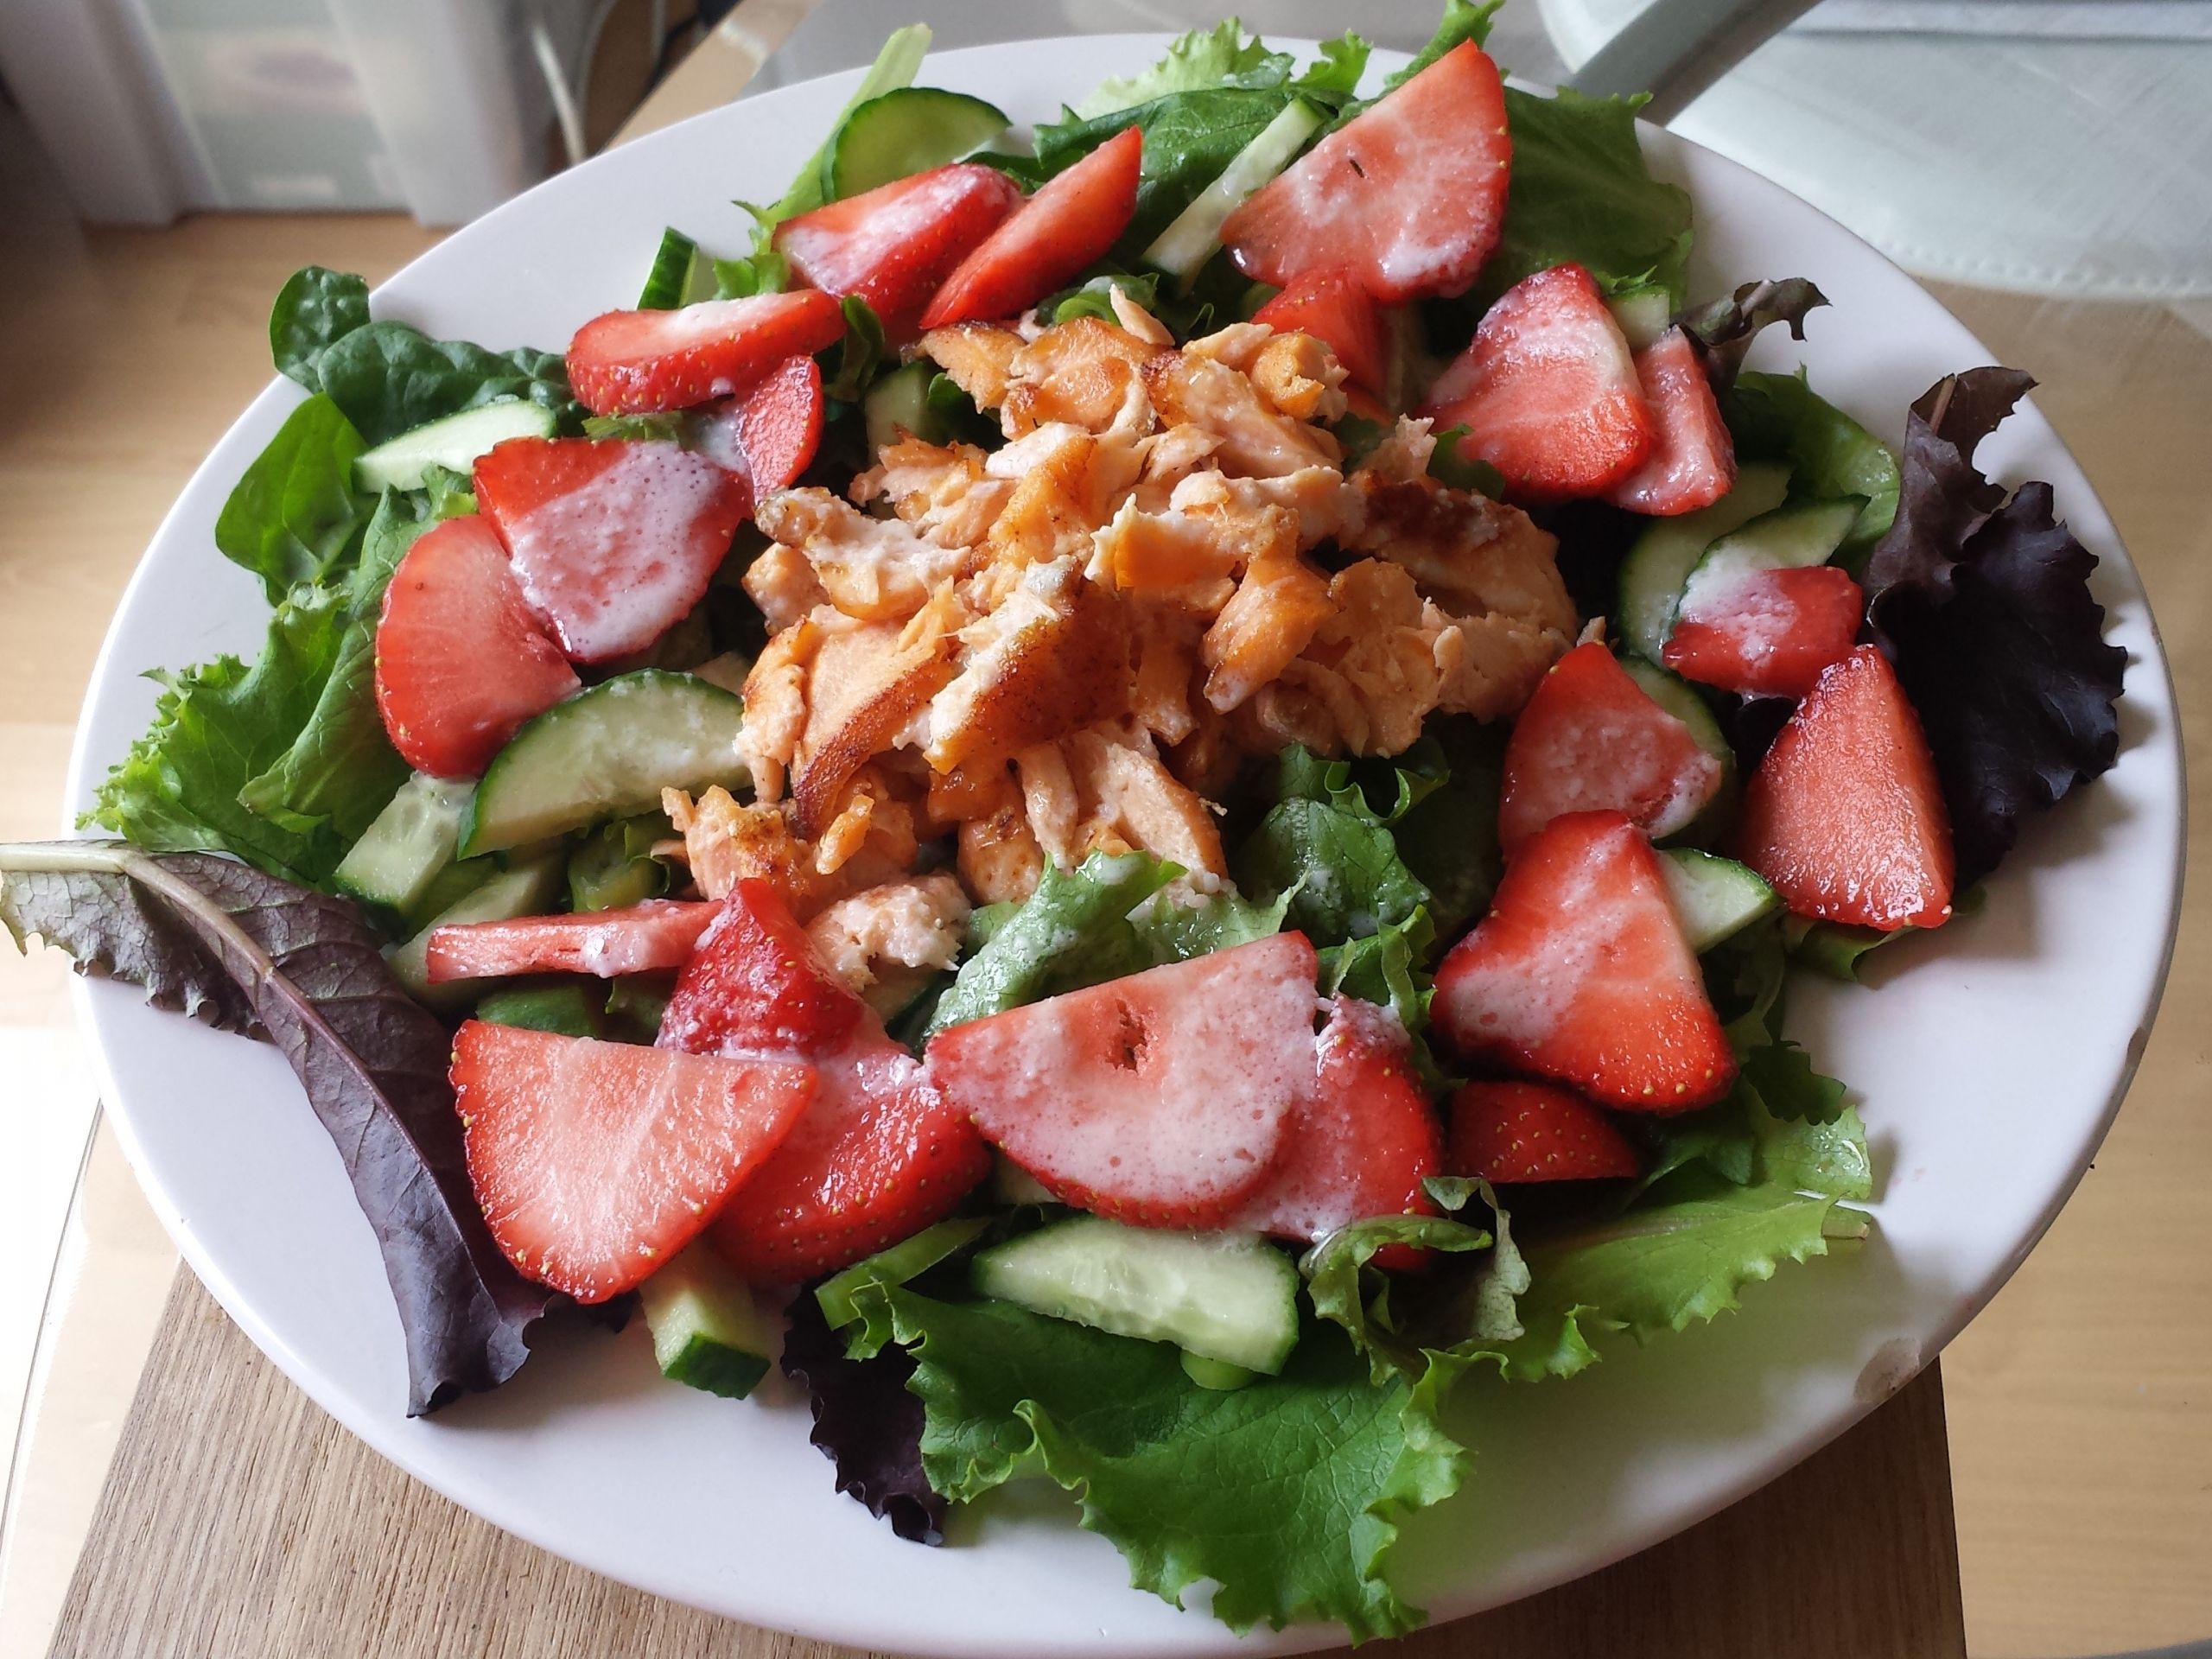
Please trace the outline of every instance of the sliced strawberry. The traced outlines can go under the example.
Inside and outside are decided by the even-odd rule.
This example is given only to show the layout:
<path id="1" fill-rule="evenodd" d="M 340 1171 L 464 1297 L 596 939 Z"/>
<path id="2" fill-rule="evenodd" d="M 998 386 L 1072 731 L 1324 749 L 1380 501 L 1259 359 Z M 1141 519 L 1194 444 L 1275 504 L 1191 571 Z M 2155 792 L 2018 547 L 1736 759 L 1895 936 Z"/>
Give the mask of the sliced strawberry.
<path id="1" fill-rule="evenodd" d="M 841 1050 L 816 1062 L 821 1082 L 817 1099 L 766 1166 L 725 1206 L 711 1233 L 718 1249 L 746 1277 L 760 1283 L 795 1283 L 846 1267 L 944 1217 L 990 1171 L 989 1154 L 971 1122 L 946 1103 L 919 1063 L 869 1015 L 868 1028 Z"/>
<path id="2" fill-rule="evenodd" d="M 1497 243 L 1503 226 L 1511 157 L 1502 83 L 1494 62 L 1471 41 L 1457 47 L 1326 138 L 1239 207 L 1224 225 L 1222 237 L 1239 270 L 1249 277 L 1285 286 L 1317 258 L 1349 264 L 1376 297 L 1394 302 L 1465 291 Z"/>
<path id="3" fill-rule="evenodd" d="M 820 369 L 813 357 L 798 356 L 786 360 L 748 391 L 713 409 L 704 424 L 698 447 L 701 453 L 745 483 L 748 513 L 761 498 L 791 486 L 812 461 L 821 437 L 824 410 Z"/>
<path id="4" fill-rule="evenodd" d="M 1541 680 L 1513 728 L 1504 754 L 1499 823 L 1500 846 L 1509 858 L 1546 824 L 1564 813 L 1599 810 L 1620 811 L 1655 838 L 1688 827 L 1721 787 L 1723 764 L 1698 744 L 1687 724 L 1654 702 L 1600 642 L 1590 641 L 1568 652 Z"/>
<path id="5" fill-rule="evenodd" d="M 893 338 L 911 334 L 922 311 L 964 255 L 982 244 L 1022 203 L 1021 191 L 1003 172 L 982 164 L 954 163 L 897 181 L 785 221 L 773 233 L 774 246 L 810 285 L 838 296 L 857 296 L 871 305 Z"/>
<path id="6" fill-rule="evenodd" d="M 753 1173 L 791 1131 L 815 1091 L 814 1076 L 803 1064 L 693 1056 L 468 1020 L 456 1036 L 450 1068 L 472 1185 L 499 1247 L 520 1272 L 587 1303 L 600 1302 L 636 1286 L 692 1240 L 738 1185 Z"/>
<path id="7" fill-rule="evenodd" d="M 1440 1171 L 1440 1138 L 1433 1107 L 1414 1072 L 1411 1044 L 1395 1014 L 1358 999 L 1338 995 L 1318 1041 L 1317 1090 L 1284 1127 L 1284 1149 L 1269 1172 L 1224 1224 L 1229 1229 L 1314 1241 L 1353 1221 L 1377 1216 L 1435 1213 L 1421 1182 Z M 1377 1264 L 1389 1268 L 1413 1266 L 1420 1253 L 1394 1248 L 1377 1255 Z"/>
<path id="8" fill-rule="evenodd" d="M 1451 1099 L 1447 1166 L 1454 1175 L 1486 1179 L 1497 1185 L 1633 1177 L 1640 1169 L 1635 1147 L 1602 1111 L 1567 1090 L 1547 1084 L 1499 1082 L 1466 1084 Z"/>
<path id="9" fill-rule="evenodd" d="M 1566 264 L 1533 274 L 1506 292 L 1484 315 L 1468 348 L 1443 372 L 1423 409 L 1440 430 L 1463 423 L 1471 429 L 1463 446 L 1498 467 L 1516 499 L 1536 503 L 1602 494 L 1637 468 L 1652 451 L 1656 430 L 1626 341 L 1592 276 L 1580 265 Z"/>
<path id="10" fill-rule="evenodd" d="M 713 925 L 701 938 L 663 1016 L 659 1035 L 663 1046 L 695 1052 L 753 1051 L 816 1058 L 842 1048 L 861 1027 L 866 1006 L 819 955 L 781 897 L 769 883 L 756 879 L 740 881 L 723 901 Z"/>
<path id="11" fill-rule="evenodd" d="M 667 442 L 519 438 L 503 442 L 477 461 L 474 482 L 480 506 L 505 545 L 524 598 L 574 662 L 601 662 L 645 650 L 698 604 L 752 506 L 750 488 L 713 461 Z"/>
<path id="12" fill-rule="evenodd" d="M 1643 514 L 1678 516 L 1712 505 L 1732 488 L 1737 470 L 1732 438 L 1697 351 L 1681 328 L 1670 328 L 1633 358 L 1641 389 L 1655 420 L 1656 434 L 1651 452 L 1639 466 L 1611 486 L 1605 498 L 1613 505 Z"/>
<path id="13" fill-rule="evenodd" d="M 1865 645 L 1823 673 L 1783 730 L 1746 788 L 1740 835 L 1740 856 L 1777 888 L 1792 912 L 1884 930 L 1938 927 L 1951 915 L 1954 858 L 1948 815 L 1934 762 L 1919 721 L 1886 658 L 1875 646 Z"/>
<path id="14" fill-rule="evenodd" d="M 989 1170 L 988 1153 L 965 1116 L 948 1106 L 916 1060 L 885 1033 L 880 1021 L 824 963 L 781 899 L 764 882 L 747 880 L 733 890 L 677 984 L 660 1027 L 659 1046 L 694 1052 L 786 1054 L 814 1062 L 821 1080 L 816 1101 L 782 1148 L 716 1219 L 713 1236 L 718 1248 L 745 1275 L 762 1283 L 791 1283 L 842 1268 L 944 1217 Z"/>
<path id="15" fill-rule="evenodd" d="M 670 310 L 616 311 L 595 318 L 578 331 L 569 348 L 566 363 L 574 395 L 593 413 L 604 416 L 689 408 L 741 391 L 790 356 L 812 354 L 836 342 L 845 330 L 842 308 L 832 296 L 811 289 L 738 299 L 703 302 Z"/>
<path id="16" fill-rule="evenodd" d="M 427 944 L 427 977 L 430 982 L 543 973 L 586 974 L 603 977 L 678 968 L 689 960 L 700 937 L 720 910 L 714 903 L 652 900 L 631 906 L 584 913 L 443 925 L 434 930 Z"/>
<path id="17" fill-rule="evenodd" d="M 919 321 L 925 330 L 969 320 L 997 320 L 1014 317 L 1109 251 L 1134 215 L 1142 156 L 1142 131 L 1133 126 L 1119 133 L 1040 188 L 961 263 L 937 291 Z"/>
<path id="18" fill-rule="evenodd" d="M 1303 332 L 1328 344 L 1344 369 L 1349 382 L 1380 397 L 1388 389 L 1389 352 L 1383 312 L 1350 265 L 1314 266 L 1300 273 L 1255 314 L 1253 320 L 1281 332 Z"/>
<path id="19" fill-rule="evenodd" d="M 1133 1224 L 1205 1229 L 1222 1226 L 1268 1174 L 1288 1122 L 1309 1103 L 1315 1088 L 1314 951 L 1302 934 L 1284 933 L 1037 1002 L 940 1033 L 928 1046 L 929 1070 L 952 1103 L 972 1117 L 985 1137 L 1063 1200 Z"/>
<path id="20" fill-rule="evenodd" d="M 1658 860 L 1641 830 L 1618 812 L 1582 812 L 1557 818 L 1523 845 L 1499 886 L 1489 916 L 1448 954 L 1438 971 L 1433 1008 L 1437 1027 L 1461 1056 L 1504 1064 L 1570 1084 L 1600 1103 L 1632 1109 L 1673 1112 L 1712 1103 L 1726 1092 L 1737 1071 L 1727 1039 L 1707 998 L 1697 963 L 1683 937 Z"/>
<path id="21" fill-rule="evenodd" d="M 1825 670 L 1851 654 L 1865 606 L 1862 590 L 1848 573 L 1838 567 L 1824 566 L 1754 569 L 1725 583 L 1698 583 L 1688 592 L 1661 652 L 1664 664 L 1686 677 L 1745 696 L 1802 697 Z"/>
<path id="22" fill-rule="evenodd" d="M 405 553 L 387 586 L 375 640 L 375 680 L 378 709 L 391 743 L 411 766 L 443 778 L 478 776 L 524 721 L 579 690 L 580 681 L 531 613 L 499 540 L 488 522 L 474 515 L 446 520 L 423 534 Z"/>

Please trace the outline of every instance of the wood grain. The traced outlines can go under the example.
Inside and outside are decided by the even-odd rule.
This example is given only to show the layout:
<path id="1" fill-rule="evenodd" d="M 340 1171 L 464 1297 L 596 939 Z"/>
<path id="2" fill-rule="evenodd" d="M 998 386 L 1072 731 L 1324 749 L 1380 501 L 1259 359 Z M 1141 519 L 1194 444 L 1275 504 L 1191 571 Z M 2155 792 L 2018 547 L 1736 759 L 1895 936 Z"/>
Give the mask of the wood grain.
<path id="1" fill-rule="evenodd" d="M 848 1651 L 735 1624 L 620 1586 L 497 1531 L 386 1464 L 325 1415 L 253 1349 L 193 1279 L 180 1276 L 49 1659 L 510 1659 L 571 1653 L 595 1659 L 858 1659 Z M 1964 1645 L 1939 1383 L 1932 1370 L 1842 1440 L 1751 1498 L 1685 1535 L 1577 1583 L 1492 1613 L 1362 1650 L 1421 1659 L 1550 1659 L 1560 1655 L 1637 1656 L 1637 1659 L 1960 1659 Z"/>

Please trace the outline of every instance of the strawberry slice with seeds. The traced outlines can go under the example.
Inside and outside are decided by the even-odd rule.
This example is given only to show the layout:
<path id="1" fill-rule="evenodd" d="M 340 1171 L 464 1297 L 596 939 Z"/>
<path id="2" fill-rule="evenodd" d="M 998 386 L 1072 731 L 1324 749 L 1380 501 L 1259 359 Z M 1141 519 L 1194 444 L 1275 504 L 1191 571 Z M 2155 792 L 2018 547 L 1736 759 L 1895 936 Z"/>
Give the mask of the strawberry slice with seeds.
<path id="1" fill-rule="evenodd" d="M 914 1058 L 886 1034 L 880 1021 L 823 960 L 781 899 L 766 883 L 747 880 L 731 893 L 677 982 L 661 1026 L 660 1046 L 696 1052 L 784 1054 L 811 1061 L 820 1079 L 816 1099 L 780 1149 L 715 1219 L 712 1236 L 718 1249 L 747 1277 L 761 1283 L 793 1283 L 846 1266 L 941 1218 L 989 1171 L 988 1152 L 965 1116 L 948 1105 Z"/>
<path id="2" fill-rule="evenodd" d="M 1533 274 L 1507 291 L 1484 316 L 1469 346 L 1440 377 L 1423 410 L 1440 430 L 1462 423 L 1471 429 L 1462 446 L 1497 467 L 1515 498 L 1531 503 L 1602 495 L 1639 467 L 1652 451 L 1657 432 L 1626 340 L 1589 272 L 1572 263 Z"/>
<path id="3" fill-rule="evenodd" d="M 1683 677 L 1745 696 L 1802 697 L 1827 669 L 1852 653 L 1864 610 L 1864 593 L 1847 572 L 1833 565 L 1750 569 L 1725 582 L 1694 584 L 1686 594 L 1661 653 L 1663 664 Z"/>
<path id="4" fill-rule="evenodd" d="M 1385 1215 L 1436 1213 L 1421 1182 L 1440 1171 L 1440 1136 L 1433 1107 L 1414 1073 L 1411 1045 L 1403 1027 L 1391 1011 L 1355 998 L 1339 995 L 1318 1039 L 1316 1092 L 1285 1125 L 1283 1154 L 1224 1226 L 1311 1242 L 1356 1220 Z M 1377 1265 L 1400 1268 L 1417 1264 L 1421 1253 L 1393 1248 L 1377 1255 Z"/>
<path id="5" fill-rule="evenodd" d="M 757 1171 L 798 1121 L 814 1091 L 814 1076 L 803 1064 L 696 1056 L 468 1020 L 457 1033 L 450 1067 L 471 1182 L 497 1244 L 521 1273 L 586 1303 L 600 1302 L 636 1286 L 691 1241 L 734 1190 Z"/>
<path id="6" fill-rule="evenodd" d="M 1344 367 L 1349 383 L 1382 397 L 1388 388 L 1389 350 L 1385 319 L 1382 308 L 1363 284 L 1357 272 L 1348 265 L 1328 265 L 1302 270 L 1255 314 L 1253 320 L 1281 332 L 1303 332 L 1327 344 Z"/>
<path id="7" fill-rule="evenodd" d="M 1511 159 L 1503 93 L 1497 65 L 1470 41 L 1458 46 L 1331 135 L 1240 206 L 1224 223 L 1221 236 L 1238 269 L 1249 277 L 1286 286 L 1317 257 L 1351 265 L 1370 294 L 1390 302 L 1461 293 L 1471 284 L 1502 231 Z"/>
<path id="8" fill-rule="evenodd" d="M 1633 358 L 1640 387 L 1656 423 L 1653 448 L 1642 463 L 1611 486 L 1605 497 L 1611 505 L 1655 517 L 1681 515 L 1713 505 L 1732 488 L 1737 472 L 1732 442 L 1699 353 L 1683 329 L 1670 328 Z"/>
<path id="9" fill-rule="evenodd" d="M 1559 817 L 1524 844 L 1499 885 L 1490 914 L 1448 954 L 1438 971 L 1432 1012 L 1437 1027 L 1457 1052 L 1567 1084 L 1599 1103 L 1630 1109 L 1672 1113 L 1712 1103 L 1726 1092 L 1736 1074 L 1735 1062 L 1676 916 L 1657 858 L 1641 830 L 1618 811 Z"/>
<path id="10" fill-rule="evenodd" d="M 1039 188 L 960 263 L 934 295 L 919 321 L 925 330 L 969 320 L 997 320 L 1014 317 L 1109 251 L 1135 214 L 1142 156 L 1142 130 L 1130 126 Z"/>
<path id="11" fill-rule="evenodd" d="M 746 483 L 702 454 L 658 441 L 518 438 L 498 444 L 475 464 L 474 486 L 480 506 L 505 545 L 524 599 L 574 662 L 601 662 L 644 651 L 698 604 L 752 505 Z"/>
<path id="12" fill-rule="evenodd" d="M 663 1046 L 691 1052 L 761 1052 L 813 1059 L 836 1052 L 861 1032 L 867 1007 L 822 957 L 781 897 L 765 880 L 741 880 L 719 906 L 719 914 L 699 943 L 664 1014 L 658 1039 Z"/>
<path id="13" fill-rule="evenodd" d="M 1607 810 L 1621 812 L 1655 838 L 1677 832 L 1694 821 L 1721 786 L 1725 772 L 1720 760 L 1700 747 L 1685 722 L 1657 704 L 1632 678 L 1602 643 L 1592 640 L 1570 650 L 1546 675 L 1514 725 L 1504 754 L 1499 820 L 1500 846 L 1509 858 L 1554 818 L 1570 812 Z"/>
<path id="14" fill-rule="evenodd" d="M 566 359 L 570 384 L 576 398 L 594 413 L 601 416 L 686 409 L 742 391 L 791 355 L 810 355 L 835 343 L 845 331 L 842 310 L 836 297 L 815 289 L 735 299 L 702 302 L 673 309 L 620 311 L 604 314 L 584 325 L 572 340 Z"/>
<path id="15" fill-rule="evenodd" d="M 583 974 L 603 977 L 677 969 L 689 960 L 701 935 L 713 920 L 720 906 L 704 902 L 650 900 L 634 906 L 583 913 L 441 925 L 427 940 L 427 979 L 431 982 L 545 973 Z"/>
<path id="16" fill-rule="evenodd" d="M 580 690 L 580 681 L 527 607 L 499 539 L 487 521 L 473 515 L 448 520 L 424 532 L 405 553 L 387 586 L 375 639 L 375 683 L 378 711 L 395 748 L 416 770 L 447 778 L 477 777 L 524 722 Z"/>
<path id="17" fill-rule="evenodd" d="M 812 461 L 822 434 L 824 410 L 820 369 L 813 357 L 799 356 L 786 360 L 747 392 L 711 410 L 702 425 L 697 446 L 700 453 L 744 482 L 747 515 L 762 498 L 791 486 Z"/>
<path id="18" fill-rule="evenodd" d="M 1021 192 L 1009 177 L 990 166 L 955 162 L 887 184 L 786 220 L 773 233 L 773 245 L 810 286 L 839 296 L 857 296 L 872 306 L 893 339 L 911 334 L 925 307 L 966 254 L 982 244 L 1022 202 Z"/>
<path id="19" fill-rule="evenodd" d="M 942 1032 L 928 1046 L 929 1071 L 952 1104 L 971 1116 L 984 1137 L 1064 1201 L 1135 1225 L 1205 1229 L 1224 1226 L 1270 1172 L 1288 1124 L 1308 1106 L 1315 1090 L 1315 951 L 1301 933 L 1283 933 L 1033 1003 Z"/>
<path id="20" fill-rule="evenodd" d="M 1639 1173 L 1639 1160 L 1633 1146 L 1602 1111 L 1565 1089 L 1546 1084 L 1498 1082 L 1466 1084 L 1451 1101 L 1447 1166 L 1454 1175 L 1486 1179 L 1497 1185 L 1552 1181 L 1630 1178 Z"/>
<path id="21" fill-rule="evenodd" d="M 1823 672 L 1777 740 L 1745 790 L 1739 855 L 1773 886 L 1796 914 L 1885 930 L 1938 927 L 1950 918 L 1955 865 L 1948 818 L 1936 766 L 1920 722 L 1886 658 L 1873 645 L 1863 645 Z"/>

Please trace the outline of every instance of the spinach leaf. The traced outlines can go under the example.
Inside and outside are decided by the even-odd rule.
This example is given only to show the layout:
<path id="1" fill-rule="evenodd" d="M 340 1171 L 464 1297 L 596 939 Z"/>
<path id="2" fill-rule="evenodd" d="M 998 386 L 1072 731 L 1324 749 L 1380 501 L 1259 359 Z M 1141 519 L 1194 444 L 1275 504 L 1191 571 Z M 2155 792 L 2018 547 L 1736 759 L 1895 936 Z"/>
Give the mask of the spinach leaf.
<path id="1" fill-rule="evenodd" d="M 314 837 L 327 828 L 348 846 L 359 837 L 405 780 L 410 770 L 391 745 L 374 696 L 375 634 L 385 589 L 400 559 L 430 522 L 428 506 L 387 490 L 370 522 L 346 602 L 349 618 L 313 711 L 283 756 L 241 788 L 238 799 L 247 808 L 300 836 Z"/>
<path id="2" fill-rule="evenodd" d="M 278 371 L 313 392 L 321 391 L 320 362 L 323 353 L 339 339 L 369 322 L 368 285 L 359 276 L 310 265 L 296 271 L 281 289 L 271 310 L 269 329 L 272 357 Z"/>
<path id="3" fill-rule="evenodd" d="M 276 604 L 295 584 L 322 581 L 343 567 L 372 505 L 353 486 L 353 464 L 365 447 L 360 434 L 332 399 L 318 393 L 298 406 L 234 486 L 215 523 L 214 539 L 218 549 L 235 563 L 261 577 L 270 603 Z"/>
<path id="4" fill-rule="evenodd" d="M 322 353 L 319 368 L 323 389 L 371 446 L 458 411 L 511 397 L 525 397 L 556 412 L 565 429 L 575 430 L 582 415 L 570 393 L 563 357 L 526 347 L 499 353 L 467 341 L 434 340 L 408 324 L 386 321 L 366 323 L 331 344 Z"/>
<path id="5" fill-rule="evenodd" d="M 529 1355 L 530 1333 L 555 1296 L 523 1279 L 498 1250 L 473 1193 L 447 1071 L 450 1039 L 443 1027 L 409 996 L 385 964 L 379 940 L 357 906 L 204 853 L 155 857 L 122 842 L 66 842 L 0 847 L 0 918 L 21 946 L 33 932 L 73 957 L 79 971 L 138 983 L 156 1005 L 200 1014 L 221 1027 L 266 1038 L 285 1055 L 338 1152 L 381 1254 L 408 1346 L 410 1415 L 429 1413 L 465 1389 L 489 1389 L 510 1377 Z"/>
<path id="6" fill-rule="evenodd" d="M 1643 99 L 1592 99 L 1566 88 L 1547 99 L 1510 86 L 1504 92 L 1514 157 L 1501 244 L 1485 264 L 1477 290 L 1487 300 L 1535 272 L 1567 262 L 1580 263 L 1608 291 L 1653 282 L 1666 288 L 1675 305 L 1681 305 L 1691 237 L 1691 203 L 1686 191 L 1651 178 L 1637 139 L 1634 116 Z"/>

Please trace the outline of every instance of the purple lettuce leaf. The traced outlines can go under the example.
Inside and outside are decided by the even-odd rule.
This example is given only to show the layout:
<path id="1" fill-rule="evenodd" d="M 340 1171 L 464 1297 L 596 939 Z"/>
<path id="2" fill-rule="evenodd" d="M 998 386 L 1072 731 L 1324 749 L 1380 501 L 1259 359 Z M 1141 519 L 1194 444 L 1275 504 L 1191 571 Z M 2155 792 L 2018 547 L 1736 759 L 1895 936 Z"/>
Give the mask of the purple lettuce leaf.
<path id="1" fill-rule="evenodd" d="M 923 1544 L 939 1544 L 948 1505 L 924 1476 L 919 1442 L 925 1422 L 925 1404 L 906 1388 L 915 1363 L 903 1348 L 887 1344 L 865 1360 L 848 1357 L 844 1339 L 830 1327 L 810 1288 L 799 1293 L 790 1308 L 781 1369 L 809 1391 L 814 1425 L 810 1439 L 836 1465 L 836 1490 L 857 1499 L 875 1516 L 888 1520 L 899 1537 Z"/>
<path id="2" fill-rule="evenodd" d="M 447 1071 L 448 1033 L 404 990 L 385 965 L 378 937 L 353 905 L 205 852 L 153 855 L 119 841 L 0 845 L 0 919 L 22 947 L 34 933 L 73 957 L 79 971 L 138 984 L 153 1003 L 272 1042 L 289 1062 L 342 1160 L 359 1204 L 374 1231 L 407 1342 L 410 1416 L 432 1411 L 465 1390 L 487 1389 L 508 1379 L 529 1355 L 529 1332 L 557 1297 L 522 1278 L 499 1252 L 473 1195 Z"/>
<path id="3" fill-rule="evenodd" d="M 2017 841 L 2024 820 L 2111 767 L 2118 753 L 2117 709 L 2127 653 L 2102 639 L 2104 613 L 2088 586 L 2097 561 L 2054 515 L 2051 486 L 2031 481 L 2010 494 L 1973 466 L 1974 450 L 2034 383 L 2018 371 L 1986 367 L 1945 378 L 1914 404 L 1909 419 L 1898 514 L 1866 565 L 1867 617 L 1872 636 L 1895 666 L 1929 740 L 1951 821 L 1961 889 L 1993 871 Z"/>

